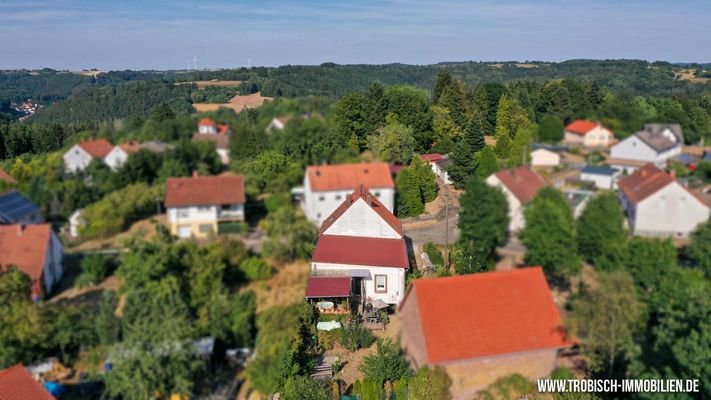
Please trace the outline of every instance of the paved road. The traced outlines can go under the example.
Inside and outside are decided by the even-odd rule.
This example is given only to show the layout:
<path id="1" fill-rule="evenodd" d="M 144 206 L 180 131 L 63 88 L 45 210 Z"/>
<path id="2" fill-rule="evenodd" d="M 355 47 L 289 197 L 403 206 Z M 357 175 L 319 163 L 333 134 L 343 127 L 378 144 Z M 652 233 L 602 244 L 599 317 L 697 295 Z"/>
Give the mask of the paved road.
<path id="1" fill-rule="evenodd" d="M 450 244 L 455 243 L 459 235 L 459 231 L 457 227 L 458 221 L 458 214 L 456 211 L 449 214 L 448 223 L 443 218 L 440 222 L 436 220 L 426 223 L 413 224 L 403 226 L 404 234 L 411 239 L 414 247 L 420 246 L 427 242 L 432 242 L 438 244 L 445 244 L 445 239 Z M 447 236 L 446 232 L 447 227 L 449 232 Z"/>

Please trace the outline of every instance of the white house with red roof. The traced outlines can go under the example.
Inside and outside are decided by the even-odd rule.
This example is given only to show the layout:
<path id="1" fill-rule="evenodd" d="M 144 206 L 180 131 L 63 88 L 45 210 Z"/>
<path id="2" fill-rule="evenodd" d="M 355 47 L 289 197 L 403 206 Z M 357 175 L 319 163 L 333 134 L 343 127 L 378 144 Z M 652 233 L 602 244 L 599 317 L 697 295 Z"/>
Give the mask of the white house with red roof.
<path id="1" fill-rule="evenodd" d="M 74 173 L 82 171 L 88 167 L 92 160 L 97 159 L 103 160 L 113 150 L 114 146 L 104 139 L 98 139 L 96 140 L 83 140 L 71 147 L 68 151 L 64 153 L 63 158 L 65 170 L 70 173 Z"/>
<path id="2" fill-rule="evenodd" d="M 230 160 L 229 149 L 229 145 L 232 132 L 229 125 L 218 124 L 214 121 L 208 118 L 204 118 L 199 121 L 198 130 L 193 136 L 193 140 L 201 140 L 213 142 L 215 144 L 217 153 L 220 159 L 223 164 L 228 164 Z"/>
<path id="3" fill-rule="evenodd" d="M 575 120 L 564 128 L 564 143 L 572 145 L 577 145 L 585 147 L 606 147 L 614 143 L 614 133 L 609 129 L 603 126 L 601 123 L 587 120 Z"/>
<path id="4" fill-rule="evenodd" d="M 397 305 L 405 295 L 405 275 L 409 267 L 409 259 L 401 223 L 384 204 L 380 202 L 376 196 L 362 186 L 348 196 L 335 211 L 324 221 L 319 239 L 312 256 L 311 269 L 312 275 L 307 286 L 306 297 L 310 299 L 326 299 L 346 297 L 356 302 L 372 303 L 379 300 L 390 305 Z"/>
<path id="5" fill-rule="evenodd" d="M 246 199 L 243 176 L 200 176 L 194 175 L 193 177 L 177 178 L 169 178 L 166 183 L 165 205 L 167 209 L 167 220 L 171 234 L 175 235 L 181 238 L 202 238 L 212 234 L 217 234 L 220 223 L 243 221 L 245 217 L 244 206 Z"/>
<path id="6" fill-rule="evenodd" d="M 541 267 L 529 267 L 503 272 L 490 272 L 439 278 L 416 279 L 410 287 L 399 309 L 402 325 L 400 343 L 407 357 L 416 369 L 425 366 L 442 366 L 452 381 L 450 392 L 454 399 L 470 399 L 497 379 L 517 373 L 531 380 L 548 377 L 555 367 L 559 351 L 570 346 L 564 326 Z"/>
<path id="7" fill-rule="evenodd" d="M 520 167 L 516 168 L 503 170 L 489 176 L 485 181 L 491 186 L 500 188 L 503 192 L 507 200 L 509 212 L 509 232 L 518 232 L 525 226 L 524 211 L 525 206 L 533 199 L 541 188 L 549 185 L 546 181 L 529 167 Z"/>
<path id="8" fill-rule="evenodd" d="M 0 371 L 0 400 L 56 400 L 39 382 L 35 380 L 26 368 L 21 363 Z"/>
<path id="9" fill-rule="evenodd" d="M 135 141 L 129 141 L 131 142 L 124 143 L 114 146 L 110 153 L 104 158 L 104 161 L 111 170 L 115 171 L 121 168 L 128 158 L 130 154 L 138 152 L 141 148 L 141 144 Z"/>
<path id="10" fill-rule="evenodd" d="M 421 160 L 427 163 L 431 166 L 432 170 L 435 174 L 443 183 L 448 184 L 453 184 L 448 174 L 447 169 L 451 162 L 448 155 L 444 155 L 437 153 L 429 153 L 418 156 Z"/>
<path id="11" fill-rule="evenodd" d="M 690 190 L 679 183 L 673 175 L 668 174 L 650 163 L 642 167 L 632 174 L 618 181 L 618 196 L 623 209 L 627 217 L 630 229 L 636 235 L 662 237 L 686 237 L 700 224 L 706 222 L 711 214 L 709 200 L 699 193 Z"/>
<path id="12" fill-rule="evenodd" d="M 61 279 L 63 275 L 63 245 L 49 224 L 19 225 L 0 225 L 0 269 L 4 270 L 10 267 L 14 266 L 29 276 L 32 282 L 32 298 L 37 301 L 43 299 Z"/>
<path id="13" fill-rule="evenodd" d="M 304 191 L 302 206 L 307 219 L 319 225 L 355 190 L 362 186 L 369 190 L 391 213 L 394 209 L 395 187 L 389 165 L 383 162 L 329 165 L 308 166 L 304 178 Z"/>

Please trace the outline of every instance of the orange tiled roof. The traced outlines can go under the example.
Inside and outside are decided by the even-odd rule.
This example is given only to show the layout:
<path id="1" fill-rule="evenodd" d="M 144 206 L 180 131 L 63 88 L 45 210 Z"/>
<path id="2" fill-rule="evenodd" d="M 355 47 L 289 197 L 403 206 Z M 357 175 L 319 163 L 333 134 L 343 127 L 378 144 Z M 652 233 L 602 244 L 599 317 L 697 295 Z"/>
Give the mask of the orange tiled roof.
<path id="1" fill-rule="evenodd" d="M 489 272 L 449 277 L 420 279 L 416 280 L 405 298 L 405 303 L 411 295 L 417 296 L 419 308 L 419 322 L 424 336 L 428 362 L 433 364 L 437 363 L 545 349 L 562 348 L 570 345 L 541 267 L 530 267 L 504 272 Z"/>
<path id="2" fill-rule="evenodd" d="M 6 172 L 4 170 L 0 169 L 0 181 L 3 181 L 9 184 L 16 184 L 17 182 L 15 179 Z"/>
<path id="3" fill-rule="evenodd" d="M 636 203 L 643 200 L 653 194 L 675 181 L 673 177 L 650 163 L 643 166 L 632 174 L 618 181 L 618 187 L 631 202 Z"/>
<path id="4" fill-rule="evenodd" d="M 37 381 L 36 382 L 22 364 L 17 364 L 0 372 L 0 400 L 55 400 Z"/>
<path id="5" fill-rule="evenodd" d="M 204 118 L 199 121 L 199 126 L 216 126 L 217 124 L 212 120 L 208 118 Z"/>
<path id="6" fill-rule="evenodd" d="M 325 232 L 329 227 L 333 225 L 358 199 L 362 199 L 387 223 L 402 237 L 403 235 L 402 226 L 400 220 L 391 212 L 373 195 L 362 185 L 351 194 L 347 196 L 343 203 L 330 215 L 324 220 L 321 229 L 321 233 Z"/>
<path id="7" fill-rule="evenodd" d="M 0 225 L 0 267 L 5 267 L 13 265 L 26 274 L 34 281 L 41 279 L 47 251 L 51 234 L 51 228 L 49 224 L 35 224 L 31 225 Z"/>
<path id="8" fill-rule="evenodd" d="M 103 158 L 107 156 L 111 151 L 113 147 L 109 142 L 103 139 L 99 139 L 95 140 L 91 140 L 81 141 L 78 145 L 93 157 L 98 158 Z"/>
<path id="9" fill-rule="evenodd" d="M 363 185 L 367 188 L 394 188 L 394 184 L 388 164 L 383 162 L 348 164 L 309 166 L 306 172 L 308 176 L 312 191 L 354 190 Z"/>
<path id="10" fill-rule="evenodd" d="M 586 120 L 576 120 L 565 127 L 565 131 L 575 134 L 583 136 L 585 135 L 600 124 L 597 122 Z"/>
<path id="11" fill-rule="evenodd" d="M 130 141 L 130 142 L 119 144 L 118 146 L 127 154 L 135 153 L 141 149 L 141 144 L 135 141 Z"/>
<path id="12" fill-rule="evenodd" d="M 528 167 L 519 167 L 500 171 L 495 174 L 501 183 L 523 204 L 525 204 L 532 200 L 541 188 L 548 185 L 543 178 Z"/>
<path id="13" fill-rule="evenodd" d="M 171 207 L 202 206 L 232 204 L 244 204 L 246 200 L 245 193 L 243 176 L 232 176 L 224 175 L 222 176 L 200 176 L 180 178 L 169 178 L 166 183 L 166 188 L 165 207 Z"/>

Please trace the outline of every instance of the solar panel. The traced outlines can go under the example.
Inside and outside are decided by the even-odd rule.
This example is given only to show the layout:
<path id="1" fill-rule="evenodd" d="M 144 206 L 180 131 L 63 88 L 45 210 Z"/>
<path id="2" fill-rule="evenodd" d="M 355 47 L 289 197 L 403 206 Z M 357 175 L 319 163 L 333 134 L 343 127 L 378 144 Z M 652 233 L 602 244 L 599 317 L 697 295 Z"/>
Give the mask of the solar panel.
<path id="1" fill-rule="evenodd" d="M 1 194 L 0 195 L 0 222 L 10 224 L 22 221 L 28 216 L 35 214 L 39 212 L 39 207 L 20 193 L 16 191 L 11 191 Z"/>

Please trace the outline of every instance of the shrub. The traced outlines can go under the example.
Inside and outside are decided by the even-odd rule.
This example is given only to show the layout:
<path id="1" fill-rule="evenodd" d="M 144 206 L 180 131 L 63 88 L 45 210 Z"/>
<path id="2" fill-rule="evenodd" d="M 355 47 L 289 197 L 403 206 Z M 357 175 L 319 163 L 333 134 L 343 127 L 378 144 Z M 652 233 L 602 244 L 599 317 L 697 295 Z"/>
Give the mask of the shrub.
<path id="1" fill-rule="evenodd" d="M 243 222 L 227 222 L 218 224 L 218 230 L 219 234 L 240 234 L 248 232 L 248 225 Z"/>
<path id="2" fill-rule="evenodd" d="M 350 351 L 356 351 L 362 348 L 366 348 L 373 344 L 375 339 L 371 332 L 360 324 L 361 323 L 353 322 L 345 326 L 341 331 L 341 344 Z"/>
<path id="3" fill-rule="evenodd" d="M 94 286 L 100 283 L 109 273 L 112 266 L 112 261 L 105 256 L 93 254 L 95 255 L 89 255 L 82 259 L 81 264 L 82 273 L 77 277 L 76 284 L 77 287 L 85 287 Z"/>
<path id="4" fill-rule="evenodd" d="M 272 275 L 272 269 L 270 265 L 260 258 L 256 257 L 250 257 L 241 264 L 240 268 L 244 273 L 247 279 L 251 281 L 256 280 L 264 280 L 269 279 Z"/>
<path id="5" fill-rule="evenodd" d="M 383 339 L 377 343 L 377 352 L 365 357 L 360 369 L 366 379 L 372 381 L 381 383 L 387 381 L 393 381 L 411 375 L 409 364 L 401 355 L 400 348 L 389 339 Z"/>
<path id="6" fill-rule="evenodd" d="M 423 250 L 428 256 L 430 260 L 434 266 L 444 266 L 444 259 L 442 254 L 438 248 L 433 242 L 428 242 L 423 245 Z"/>

